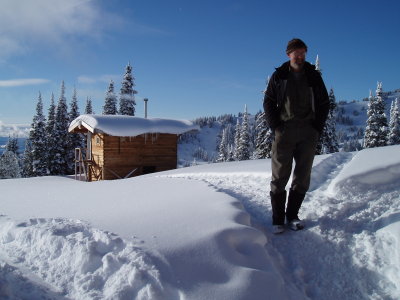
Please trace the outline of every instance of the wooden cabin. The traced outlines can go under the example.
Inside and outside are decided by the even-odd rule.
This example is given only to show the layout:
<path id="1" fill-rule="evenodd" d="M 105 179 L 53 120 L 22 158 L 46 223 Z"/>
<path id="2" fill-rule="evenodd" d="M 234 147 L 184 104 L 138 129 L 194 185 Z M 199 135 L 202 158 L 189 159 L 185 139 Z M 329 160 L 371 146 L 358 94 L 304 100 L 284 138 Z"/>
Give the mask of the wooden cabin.
<path id="1" fill-rule="evenodd" d="M 177 144 L 179 135 L 192 130 L 198 130 L 198 127 L 187 121 L 163 119 L 151 119 L 128 116 L 114 115 L 83 115 L 71 122 L 69 133 L 82 133 L 86 135 L 87 144 L 85 149 L 76 149 L 75 156 L 75 171 L 76 177 L 84 175 L 85 180 L 90 181 L 120 179 L 177 168 Z"/>

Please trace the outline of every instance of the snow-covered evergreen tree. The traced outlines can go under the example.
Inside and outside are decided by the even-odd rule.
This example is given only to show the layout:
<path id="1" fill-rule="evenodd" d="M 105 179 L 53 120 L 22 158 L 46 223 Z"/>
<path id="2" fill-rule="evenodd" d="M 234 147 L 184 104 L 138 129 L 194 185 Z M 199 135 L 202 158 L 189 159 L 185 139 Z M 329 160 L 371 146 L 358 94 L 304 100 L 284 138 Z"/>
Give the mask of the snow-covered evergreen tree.
<path id="1" fill-rule="evenodd" d="M 337 107 L 336 100 L 333 89 L 330 89 L 329 96 L 330 107 L 327 119 L 322 133 L 320 137 L 319 142 L 317 146 L 317 154 L 325 154 L 334 153 L 339 151 L 339 146 L 337 137 L 336 132 L 336 119 L 335 114 Z"/>
<path id="2" fill-rule="evenodd" d="M 56 107 L 54 99 L 54 95 L 52 92 L 50 105 L 48 110 L 48 114 L 46 128 L 46 137 L 47 159 L 47 163 L 48 175 L 56 174 L 55 166 L 54 161 L 55 163 L 57 155 L 56 148 L 56 142 L 57 138 L 55 128 L 56 111 Z M 25 161 L 27 158 L 27 150 L 25 150 Z M 24 176 L 34 176 L 32 175 L 27 175 L 24 170 Z M 29 161 L 29 156 L 28 159 Z M 32 173 L 33 175 L 33 170 Z"/>
<path id="3" fill-rule="evenodd" d="M 365 132 L 364 141 L 364 148 L 368 148 L 379 147 L 387 145 L 388 137 L 388 125 L 387 118 L 385 112 L 385 105 L 384 101 L 382 97 L 382 83 L 378 81 L 376 93 L 376 97 L 374 97 L 370 94 L 367 114 L 368 116 L 367 124 Z"/>
<path id="4" fill-rule="evenodd" d="M 256 121 L 257 127 L 256 150 L 255 157 L 258 159 L 269 158 L 271 157 L 271 153 L 273 138 L 273 134 L 272 130 L 268 127 L 265 116 L 265 112 L 261 112 L 263 113 L 258 114 Z"/>
<path id="5" fill-rule="evenodd" d="M 249 115 L 248 113 L 249 127 L 249 145 L 250 159 L 254 159 L 256 150 L 254 149 L 256 148 L 257 130 L 256 117 L 252 118 L 250 113 Z"/>
<path id="6" fill-rule="evenodd" d="M 229 161 L 233 161 L 235 160 L 234 155 L 234 144 L 228 144 L 227 150 L 228 148 L 227 160 L 225 161 L 231 162 Z"/>
<path id="7" fill-rule="evenodd" d="M 227 138 L 227 145 L 233 145 L 235 141 L 235 126 L 230 122 L 226 124 L 225 127 Z"/>
<path id="8" fill-rule="evenodd" d="M 390 113 L 389 131 L 388 142 L 389 145 L 396 145 L 400 144 L 400 120 L 399 101 L 397 97 L 396 99 L 392 101 Z"/>
<path id="9" fill-rule="evenodd" d="M 115 115 L 118 113 L 117 110 L 117 98 L 114 92 L 114 83 L 111 79 L 105 99 L 105 103 L 103 107 L 103 115 Z"/>
<path id="10" fill-rule="evenodd" d="M 11 137 L 10 135 L 7 143 L 5 147 L 6 151 L 10 151 L 18 155 L 18 148 L 19 150 L 18 143 L 18 136 L 14 134 Z"/>
<path id="11" fill-rule="evenodd" d="M 329 94 L 330 108 L 329 112 L 328 117 L 323 130 L 318 141 L 316 148 L 316 154 L 325 154 L 337 152 L 339 151 L 339 147 L 338 140 L 336 134 L 336 112 L 337 106 L 335 98 L 333 89 L 331 89 Z M 319 56 L 317 55 L 315 64 L 315 68 L 320 74 L 322 77 L 322 70 L 320 64 Z"/>
<path id="12" fill-rule="evenodd" d="M 43 114 L 43 104 L 42 99 L 40 91 L 39 94 L 36 109 L 36 114 L 34 115 L 29 136 L 31 146 L 32 156 L 32 176 L 42 176 L 47 175 L 47 171 L 48 169 L 47 164 L 48 160 L 47 159 L 48 151 L 46 137 L 46 122 L 45 117 Z"/>
<path id="13" fill-rule="evenodd" d="M 239 119 L 238 117 L 237 122 L 235 128 L 235 134 L 233 150 L 233 156 L 234 160 L 238 160 L 238 150 L 240 142 L 241 126 Z"/>
<path id="14" fill-rule="evenodd" d="M 227 148 L 229 147 L 228 142 L 228 133 L 226 128 L 225 127 L 222 131 L 222 135 L 221 140 L 219 145 L 219 149 L 217 161 L 219 162 L 223 162 L 228 160 L 229 149 Z"/>
<path id="15" fill-rule="evenodd" d="M 75 119 L 80 116 L 79 110 L 77 96 L 77 92 L 75 87 L 74 89 L 72 99 L 71 98 L 70 110 L 68 114 L 69 118 L 70 123 L 71 122 Z"/>
<path id="16" fill-rule="evenodd" d="M 348 152 L 358 151 L 362 149 L 362 146 L 357 137 L 354 137 L 350 139 L 349 140 L 344 142 L 343 145 L 343 151 Z"/>
<path id="17" fill-rule="evenodd" d="M 322 76 L 322 70 L 320 66 L 319 56 L 317 55 L 315 64 L 315 68 Z"/>
<path id="18" fill-rule="evenodd" d="M 127 115 L 134 116 L 135 114 L 135 104 L 136 106 L 135 98 L 135 94 L 137 94 L 137 91 L 133 89 L 135 85 L 134 82 L 134 78 L 132 75 L 132 68 L 130 64 L 129 63 L 126 67 L 126 71 L 122 83 L 120 93 L 120 97 L 119 114 L 123 115 Z"/>
<path id="19" fill-rule="evenodd" d="M 10 151 L 5 151 L 0 157 L 0 179 L 4 179 L 19 178 L 21 177 L 21 172 L 17 155 L 14 152 Z"/>
<path id="20" fill-rule="evenodd" d="M 74 173 L 75 148 L 83 148 L 84 146 L 84 137 L 82 134 L 78 133 L 68 133 L 67 138 L 68 136 L 68 145 L 69 147 L 67 155 L 68 159 L 68 173 L 70 174 Z M 69 123 L 70 123 L 80 115 L 79 111 L 76 88 L 74 90 L 70 106 L 69 117 Z"/>
<path id="21" fill-rule="evenodd" d="M 237 159 L 240 160 L 246 160 L 250 159 L 250 141 L 249 126 L 249 122 L 247 110 L 247 106 L 246 105 L 241 128 L 240 135 L 239 143 L 237 149 Z"/>
<path id="22" fill-rule="evenodd" d="M 323 150 L 323 137 L 322 139 L 323 134 L 324 133 L 322 133 L 319 138 L 318 143 L 317 141 L 316 152 L 317 155 L 322 154 Z M 319 56 L 317 55 L 315 64 L 315 68 L 320 74 L 322 77 L 322 71 L 320 67 Z"/>
<path id="23" fill-rule="evenodd" d="M 22 176 L 25 177 L 31 177 L 35 176 L 34 172 L 33 171 L 33 161 L 34 161 L 33 157 L 33 153 L 30 139 L 28 138 L 25 143 L 25 149 L 23 157 L 23 163 Z"/>
<path id="24" fill-rule="evenodd" d="M 57 104 L 54 130 L 56 139 L 55 140 L 55 155 L 56 155 L 54 163 L 54 175 L 63 175 L 68 174 L 68 152 L 69 148 L 68 143 L 68 130 L 69 124 L 68 109 L 66 100 L 65 95 L 65 85 L 63 80 L 61 87 L 61 91 L 59 100 Z"/>
<path id="25" fill-rule="evenodd" d="M 92 101 L 90 97 L 87 97 L 85 109 L 85 114 L 94 114 L 94 112 L 92 106 Z"/>

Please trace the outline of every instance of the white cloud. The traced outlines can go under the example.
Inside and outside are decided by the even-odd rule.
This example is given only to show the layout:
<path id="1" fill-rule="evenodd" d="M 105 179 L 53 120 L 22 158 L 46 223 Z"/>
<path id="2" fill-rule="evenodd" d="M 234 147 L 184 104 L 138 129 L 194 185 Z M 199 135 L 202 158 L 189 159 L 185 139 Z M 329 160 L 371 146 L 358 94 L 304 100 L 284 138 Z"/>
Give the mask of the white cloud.
<path id="1" fill-rule="evenodd" d="M 84 75 L 78 76 L 78 81 L 79 83 L 88 84 L 103 83 L 107 83 L 107 84 L 112 80 L 113 80 L 115 84 L 118 80 L 122 80 L 122 76 L 121 75 L 107 74 L 106 75 L 94 76 L 88 76 Z"/>
<path id="2" fill-rule="evenodd" d="M 96 83 L 98 81 L 95 78 L 83 75 L 82 75 L 78 77 L 78 81 L 79 83 L 90 84 Z"/>
<path id="3" fill-rule="evenodd" d="M 4 137 L 11 136 L 14 134 L 18 136 L 19 137 L 29 137 L 30 125 L 26 124 L 6 124 L 0 120 L 0 137 Z"/>
<path id="4" fill-rule="evenodd" d="M 0 87 L 11 87 L 20 86 L 33 85 L 37 85 L 47 83 L 50 81 L 46 79 L 34 78 L 30 78 L 32 79 L 18 79 L 4 80 L 0 80 Z"/>
<path id="5" fill-rule="evenodd" d="M 54 47 L 59 52 L 68 51 L 76 45 L 89 40 L 102 40 L 106 35 L 106 31 L 117 29 L 118 30 L 129 28 L 129 32 L 133 34 L 158 35 L 164 35 L 168 33 L 160 29 L 139 23 L 132 19 L 127 19 L 106 10 L 101 5 L 101 1 L 87 0 L 1 0 L 0 19 L 0 62 L 4 61 L 11 56 L 29 53 L 38 46 L 49 48 Z"/>
<path id="6" fill-rule="evenodd" d="M 33 44 L 51 44 L 56 46 L 65 45 L 65 40 L 69 38 L 73 38 L 82 36 L 86 37 L 97 38 L 101 36 L 101 31 L 111 22 L 110 17 L 101 11 L 97 1 L 79 0 L 12 0 L 2 0 L 0 12 L 0 60 L 13 55 L 29 51 Z M 117 17 L 113 17 L 113 22 L 118 23 Z"/>
<path id="7" fill-rule="evenodd" d="M 49 48 L 56 48 L 57 53 L 67 53 L 77 45 L 81 44 L 84 41 L 102 41 L 103 38 L 108 36 L 106 32 L 112 30 L 126 30 L 128 27 L 131 34 L 142 35 L 168 35 L 169 33 L 157 28 L 144 24 L 139 23 L 131 18 L 127 19 L 115 13 L 105 9 L 101 5 L 101 1 L 93 0 L 1 0 L 0 13 L 0 62 L 4 62 L 10 57 L 17 55 L 26 54 L 31 52 L 38 47 Z"/>

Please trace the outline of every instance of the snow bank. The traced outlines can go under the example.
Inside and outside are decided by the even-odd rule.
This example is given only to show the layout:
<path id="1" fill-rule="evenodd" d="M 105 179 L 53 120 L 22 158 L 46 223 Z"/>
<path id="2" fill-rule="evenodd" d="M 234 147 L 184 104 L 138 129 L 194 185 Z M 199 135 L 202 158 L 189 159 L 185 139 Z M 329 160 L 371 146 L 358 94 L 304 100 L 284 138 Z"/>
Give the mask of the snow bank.
<path id="1" fill-rule="evenodd" d="M 69 132 L 73 131 L 75 128 L 83 126 L 91 132 L 100 132 L 115 136 L 136 136 L 147 133 L 156 133 L 181 134 L 193 130 L 197 130 L 200 128 L 191 122 L 186 120 L 177 120 L 153 118 L 144 118 L 120 115 L 82 115 L 72 121 L 69 127 Z"/>
<path id="2" fill-rule="evenodd" d="M 160 278 L 160 273 L 155 266 L 150 256 L 139 246 L 123 240 L 116 235 L 93 228 L 83 222 L 65 219 L 31 219 L 25 222 L 18 223 L 2 216 L 0 220 L 0 243 L 2 251 L 11 262 L 23 266 L 42 277 L 44 281 L 56 288 L 59 293 L 75 299 L 123 299 L 129 296 L 135 296 L 135 299 L 177 299 L 177 292 L 162 285 Z M 15 283 L 5 281 L 2 285 L 3 294 L 7 295 L 7 288 L 12 299 Z"/>
<path id="3" fill-rule="evenodd" d="M 60 300 L 65 298 L 52 291 L 49 287 L 44 286 L 33 279 L 27 278 L 26 273 L 13 266 L 8 263 L 0 261 L 0 299 L 55 299 Z"/>
<path id="4" fill-rule="evenodd" d="M 377 192 L 389 189 L 398 188 L 400 184 L 400 145 L 390 146 L 366 149 L 356 152 L 352 159 L 345 166 L 330 184 L 328 191 L 330 194 L 343 193 L 357 194 L 373 190 Z"/>

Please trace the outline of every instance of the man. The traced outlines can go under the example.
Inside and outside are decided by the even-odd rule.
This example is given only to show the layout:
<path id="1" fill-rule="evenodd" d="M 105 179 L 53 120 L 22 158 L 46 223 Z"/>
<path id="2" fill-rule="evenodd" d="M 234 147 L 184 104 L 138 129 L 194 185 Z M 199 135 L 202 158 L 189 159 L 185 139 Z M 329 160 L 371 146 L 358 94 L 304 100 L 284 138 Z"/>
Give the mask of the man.
<path id="1" fill-rule="evenodd" d="M 295 230 L 303 229 L 304 225 L 298 216 L 299 210 L 309 188 L 312 165 L 319 136 L 322 132 L 329 110 L 329 100 L 327 91 L 320 74 L 313 65 L 305 61 L 307 50 L 306 44 L 301 40 L 296 38 L 288 42 L 286 53 L 290 60 L 284 63 L 273 73 L 268 84 L 263 103 L 267 122 L 271 129 L 275 131 L 275 139 L 272 146 L 272 155 L 271 159 L 272 173 L 270 198 L 271 196 L 273 233 L 282 233 L 285 229 L 285 218 L 290 229 Z M 285 213 L 286 197 L 286 192 L 285 188 L 291 175 L 293 158 L 295 162 L 292 181 Z"/>

